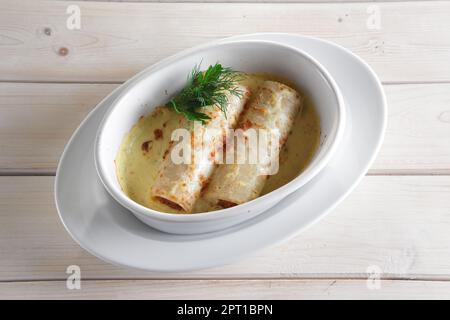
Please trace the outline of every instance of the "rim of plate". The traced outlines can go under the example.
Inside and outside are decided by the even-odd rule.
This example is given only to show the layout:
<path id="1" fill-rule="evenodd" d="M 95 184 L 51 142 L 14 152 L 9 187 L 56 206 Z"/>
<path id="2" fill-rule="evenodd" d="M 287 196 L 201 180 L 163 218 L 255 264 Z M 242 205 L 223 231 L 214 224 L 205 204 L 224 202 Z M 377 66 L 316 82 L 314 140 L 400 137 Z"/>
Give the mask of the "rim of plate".
<path id="1" fill-rule="evenodd" d="M 273 241 L 269 243 L 264 243 L 255 248 L 253 247 L 244 252 L 238 252 L 234 256 L 214 261 L 210 260 L 206 263 L 194 265 L 187 268 L 167 268 L 163 269 L 149 268 L 143 265 L 130 264 L 123 261 L 114 260 L 113 258 L 107 257 L 94 249 L 73 233 L 65 221 L 58 201 L 57 192 L 59 189 L 59 172 L 65 157 L 68 152 L 69 148 L 79 132 L 97 109 L 97 107 L 90 111 L 86 117 L 75 131 L 69 140 L 61 156 L 56 172 L 54 197 L 58 215 L 64 227 L 71 237 L 85 250 L 91 254 L 101 259 L 114 265 L 133 268 L 147 271 L 166 272 L 170 272 L 196 270 L 222 265 L 226 263 L 231 263 L 249 254 L 262 250 L 263 248 L 272 247 L 293 237 L 315 223 L 331 211 L 345 198 L 352 192 L 362 179 L 370 166 L 373 162 L 381 146 L 386 129 L 387 121 L 387 102 L 378 77 L 368 64 L 349 50 L 329 41 L 309 36 L 305 36 L 289 33 L 254 33 L 222 39 L 217 41 L 226 41 L 231 38 L 261 37 L 268 36 L 283 36 L 300 40 L 310 39 L 315 42 L 322 43 L 333 46 L 349 55 L 361 64 L 364 68 L 372 77 L 378 94 L 381 98 L 382 102 L 382 107 L 380 110 L 382 118 L 381 128 L 378 133 L 375 146 L 370 153 L 369 159 L 357 175 L 345 192 L 340 195 L 333 203 L 307 223 L 300 226 L 289 232 L 279 236 Z M 97 105 L 98 107 L 119 90 L 123 87 L 121 86 L 114 90 Z M 210 234 L 213 238 L 215 233 Z"/>

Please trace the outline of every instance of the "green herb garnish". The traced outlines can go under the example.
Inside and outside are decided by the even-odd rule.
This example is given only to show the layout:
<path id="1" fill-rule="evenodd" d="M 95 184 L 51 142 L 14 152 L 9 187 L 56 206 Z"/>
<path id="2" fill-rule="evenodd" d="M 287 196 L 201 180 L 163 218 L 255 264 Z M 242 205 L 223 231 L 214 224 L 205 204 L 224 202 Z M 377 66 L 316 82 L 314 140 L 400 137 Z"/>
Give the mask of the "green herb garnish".
<path id="1" fill-rule="evenodd" d="M 220 108 L 222 112 L 226 115 L 228 101 L 227 94 L 238 96 L 242 96 L 242 92 L 236 87 L 236 83 L 241 79 L 242 75 L 241 73 L 234 71 L 230 68 L 224 67 L 217 62 L 215 65 L 210 65 L 206 71 L 200 71 L 200 65 L 194 67 L 189 75 L 186 87 L 176 96 L 169 101 L 166 105 L 182 115 L 189 120 L 202 122 L 204 124 L 210 117 L 199 110 L 204 107 L 213 106 Z"/>

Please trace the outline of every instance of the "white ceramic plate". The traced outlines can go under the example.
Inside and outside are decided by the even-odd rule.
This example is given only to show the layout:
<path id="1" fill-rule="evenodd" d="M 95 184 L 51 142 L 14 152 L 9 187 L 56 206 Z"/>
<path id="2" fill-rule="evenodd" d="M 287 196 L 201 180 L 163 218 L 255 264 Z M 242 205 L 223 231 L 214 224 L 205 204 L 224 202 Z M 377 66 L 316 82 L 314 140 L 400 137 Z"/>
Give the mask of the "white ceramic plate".
<path id="1" fill-rule="evenodd" d="M 328 166 L 310 182 L 269 210 L 255 218 L 223 231 L 199 235 L 173 235 L 160 232 L 145 225 L 112 199 L 103 187 L 97 176 L 94 164 L 94 137 L 104 113 L 123 87 L 118 88 L 92 111 L 79 127 L 67 145 L 59 164 L 55 186 L 55 199 L 60 217 L 68 232 L 81 246 L 95 256 L 114 264 L 153 271 L 182 271 L 198 269 L 230 263 L 248 254 L 290 238 L 329 212 L 352 190 L 365 174 L 380 147 L 386 124 L 386 101 L 379 81 L 369 66 L 348 51 L 336 45 L 316 39 L 289 34 L 256 34 L 236 37 L 232 39 L 255 39 L 276 41 L 297 47 L 312 55 L 327 69 L 338 84 L 344 97 L 347 109 L 346 128 L 341 146 Z"/>

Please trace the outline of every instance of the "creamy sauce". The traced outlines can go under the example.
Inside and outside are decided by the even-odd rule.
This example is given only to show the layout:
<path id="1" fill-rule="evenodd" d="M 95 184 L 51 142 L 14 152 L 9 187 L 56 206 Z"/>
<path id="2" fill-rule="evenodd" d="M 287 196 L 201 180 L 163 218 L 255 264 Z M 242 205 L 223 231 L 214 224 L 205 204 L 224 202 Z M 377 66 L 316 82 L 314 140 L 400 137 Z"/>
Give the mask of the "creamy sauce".
<path id="1" fill-rule="evenodd" d="M 165 107 L 158 107 L 149 115 L 141 117 L 122 141 L 115 163 L 119 182 L 125 194 L 138 203 L 146 207 L 163 212 L 183 213 L 154 200 L 150 195 L 150 191 L 159 171 L 163 158 L 164 153 L 168 151 L 172 131 L 186 124 L 182 116 Z M 262 193 L 266 194 L 280 187 L 295 178 L 307 167 L 315 153 L 320 142 L 320 122 L 314 106 L 306 96 L 303 109 L 297 116 L 288 139 L 280 154 L 280 165 L 278 174 L 269 177 Z M 242 81 L 254 94 L 262 82 L 266 80 L 272 80 L 284 83 L 301 92 L 287 80 L 269 74 L 260 73 L 249 75 Z M 208 206 L 200 198 L 196 204 L 194 212 L 211 211 L 217 209 Z"/>

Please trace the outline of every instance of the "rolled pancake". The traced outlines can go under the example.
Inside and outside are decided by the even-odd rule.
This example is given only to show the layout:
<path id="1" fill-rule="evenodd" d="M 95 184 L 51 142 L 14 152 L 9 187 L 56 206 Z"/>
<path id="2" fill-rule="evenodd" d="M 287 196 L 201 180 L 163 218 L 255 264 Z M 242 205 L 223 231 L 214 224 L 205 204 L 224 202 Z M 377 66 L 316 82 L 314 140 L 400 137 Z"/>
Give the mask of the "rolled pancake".
<path id="1" fill-rule="evenodd" d="M 151 196 L 172 208 L 188 213 L 192 212 L 193 207 L 196 201 L 199 197 L 202 189 L 210 177 L 217 161 L 216 150 L 223 147 L 223 143 L 227 134 L 228 130 L 234 128 L 247 100 L 248 100 L 250 93 L 248 88 L 239 84 L 235 88 L 243 93 L 239 96 L 227 94 L 228 105 L 227 106 L 226 117 L 219 107 L 208 107 L 201 110 L 211 118 L 204 125 L 196 124 L 190 126 L 191 143 L 189 146 L 191 154 L 191 163 L 183 163 L 177 164 L 172 160 L 171 153 L 176 144 L 172 143 L 165 153 L 164 158 L 158 177 L 151 190 Z M 199 137 L 203 137 L 202 141 Z"/>
<path id="2" fill-rule="evenodd" d="M 243 129 L 244 135 L 250 129 L 255 129 L 278 130 L 279 136 L 279 143 L 280 149 L 284 144 L 292 127 L 295 118 L 303 104 L 302 98 L 297 91 L 283 84 L 272 81 L 265 81 L 260 88 L 256 96 L 250 103 L 239 120 L 238 128 Z M 252 163 L 247 161 L 244 163 L 222 164 L 217 167 L 212 176 L 203 196 L 205 200 L 213 205 L 224 208 L 233 206 L 247 202 L 259 196 L 269 175 L 263 174 L 265 165 L 260 163 Z M 279 153 L 269 155 L 272 157 L 279 157 Z M 248 149 L 248 141 L 247 137 L 244 141 Z M 236 153 L 237 144 L 234 148 L 234 153 Z"/>

